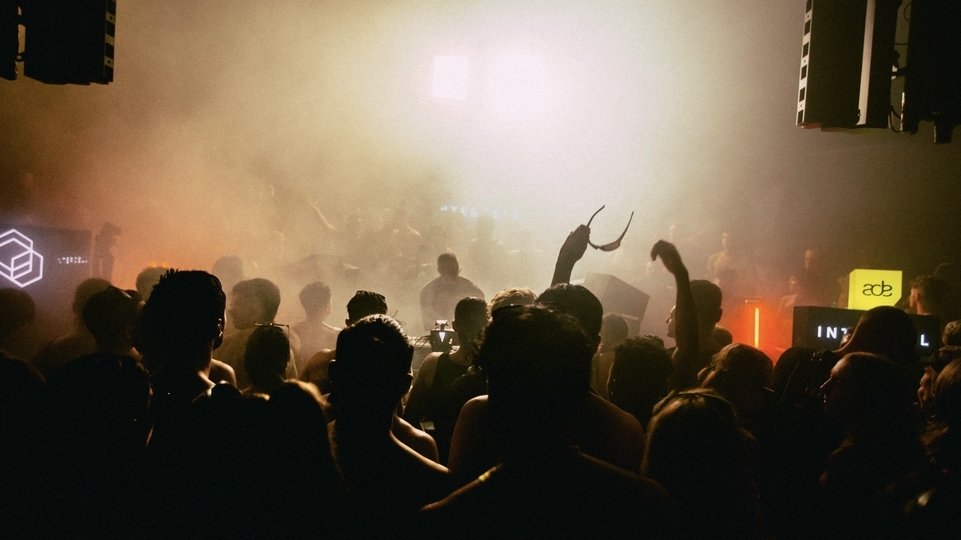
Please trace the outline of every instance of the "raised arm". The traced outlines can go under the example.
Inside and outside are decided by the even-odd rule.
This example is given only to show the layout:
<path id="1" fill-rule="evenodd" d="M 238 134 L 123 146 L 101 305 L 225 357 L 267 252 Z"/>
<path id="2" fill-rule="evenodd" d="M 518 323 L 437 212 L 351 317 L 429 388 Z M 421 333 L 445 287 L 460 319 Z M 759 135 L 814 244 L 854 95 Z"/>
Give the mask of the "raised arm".
<path id="1" fill-rule="evenodd" d="M 559 283 L 569 283 L 574 266 L 582 257 L 587 247 L 589 238 L 590 230 L 586 225 L 579 225 L 575 230 L 570 233 L 561 248 L 556 261 L 551 286 L 555 285 Z"/>
<path id="2" fill-rule="evenodd" d="M 674 371 L 669 380 L 669 390 L 681 390 L 694 386 L 696 382 L 697 359 L 699 351 L 699 330 L 696 310 L 688 273 L 675 246 L 662 240 L 654 245 L 651 252 L 652 261 L 660 257 L 666 268 L 675 277 L 677 293 L 675 307 L 675 325 L 676 347 L 672 357 Z"/>

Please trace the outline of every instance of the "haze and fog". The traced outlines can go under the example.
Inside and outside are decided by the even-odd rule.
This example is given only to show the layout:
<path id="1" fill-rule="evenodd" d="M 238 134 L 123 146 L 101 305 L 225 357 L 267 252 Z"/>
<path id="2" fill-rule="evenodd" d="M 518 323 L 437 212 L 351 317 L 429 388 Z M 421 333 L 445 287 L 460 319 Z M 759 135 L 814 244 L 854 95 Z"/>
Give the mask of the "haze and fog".
<path id="1" fill-rule="evenodd" d="M 527 236 L 537 253 L 519 283 L 540 291 L 548 285 L 554 257 L 567 233 L 605 204 L 592 228 L 597 242 L 614 240 L 632 211 L 636 213 L 622 250 L 607 255 L 590 249 L 574 276 L 601 270 L 636 283 L 653 241 L 679 221 L 700 250 L 688 257 L 693 277 L 703 277 L 706 254 L 719 249 L 721 229 L 730 228 L 781 278 L 812 243 L 823 246 L 839 268 L 853 260 L 857 245 L 870 244 L 887 266 L 904 270 L 907 279 L 959 256 L 958 204 L 961 200 L 961 142 L 935 147 L 929 123 L 915 137 L 883 131 L 856 134 L 804 131 L 794 125 L 804 2 L 667 0 L 590 2 L 583 0 L 499 1 L 279 1 L 269 3 L 129 0 L 119 4 L 115 82 L 105 86 L 52 86 L 30 80 L 0 81 L 0 195 L 5 221 L 98 231 L 108 220 L 121 228 L 113 281 L 129 288 L 140 269 L 151 264 L 208 269 L 219 255 L 238 254 L 258 265 L 251 275 L 263 274 L 317 252 L 360 267 L 360 276 L 334 295 L 339 310 L 354 290 L 388 285 L 365 282 L 364 263 L 343 253 L 405 209 L 410 227 L 427 237 L 431 230 L 448 232 L 437 244 L 459 253 L 465 276 L 472 277 L 466 253 L 477 219 L 466 208 L 495 213 L 495 238 L 514 251 Z M 431 95 L 436 56 L 467 57 L 471 71 L 466 99 L 443 99 Z M 391 303 L 402 319 L 417 320 L 411 300 L 433 273 L 433 251 L 410 296 Z M 337 233 L 325 226 L 308 203 L 313 203 Z"/>

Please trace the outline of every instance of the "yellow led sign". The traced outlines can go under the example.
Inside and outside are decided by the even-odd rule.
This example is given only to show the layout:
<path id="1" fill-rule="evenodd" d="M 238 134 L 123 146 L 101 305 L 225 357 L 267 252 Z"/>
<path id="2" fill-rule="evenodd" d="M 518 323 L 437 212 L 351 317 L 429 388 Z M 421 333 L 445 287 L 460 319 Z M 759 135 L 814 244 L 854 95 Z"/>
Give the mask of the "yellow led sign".
<path id="1" fill-rule="evenodd" d="M 849 274 L 849 286 L 848 309 L 865 310 L 880 306 L 893 306 L 902 296 L 902 272 L 893 270 L 856 269 Z"/>

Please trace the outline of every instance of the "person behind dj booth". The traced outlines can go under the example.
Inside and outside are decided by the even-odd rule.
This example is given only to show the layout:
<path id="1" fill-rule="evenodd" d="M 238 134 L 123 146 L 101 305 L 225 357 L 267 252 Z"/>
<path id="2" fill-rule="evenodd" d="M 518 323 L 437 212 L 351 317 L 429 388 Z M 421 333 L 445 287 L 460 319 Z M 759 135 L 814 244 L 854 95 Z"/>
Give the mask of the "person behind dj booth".
<path id="1" fill-rule="evenodd" d="M 820 493 L 819 478 L 826 466 L 828 456 L 838 447 L 843 439 L 841 427 L 826 416 L 820 388 L 830 377 L 831 369 L 846 355 L 852 353 L 869 353 L 882 356 L 897 365 L 905 386 L 916 388 L 923 372 L 916 349 L 918 334 L 913 322 L 906 313 L 894 307 L 880 306 L 865 313 L 851 332 L 849 340 L 836 350 L 818 351 L 802 348 L 791 348 L 783 353 L 775 366 L 774 379 L 775 399 L 778 403 L 768 440 L 761 440 L 763 450 L 762 479 L 766 514 L 772 531 L 776 536 L 788 538 L 805 538 L 819 531 L 813 528 L 820 518 L 815 509 Z"/>
<path id="2" fill-rule="evenodd" d="M 424 418 L 433 422 L 434 428 L 433 436 L 438 446 L 440 462 L 445 464 L 458 414 L 463 403 L 451 404 L 451 390 L 455 381 L 466 374 L 473 363 L 479 347 L 478 341 L 488 323 L 489 317 L 486 301 L 476 297 L 468 297 L 459 301 L 456 306 L 453 324 L 460 346 L 452 352 L 436 352 L 427 356 L 421 366 L 413 383 L 404 412 L 404 419 L 417 427 Z"/>

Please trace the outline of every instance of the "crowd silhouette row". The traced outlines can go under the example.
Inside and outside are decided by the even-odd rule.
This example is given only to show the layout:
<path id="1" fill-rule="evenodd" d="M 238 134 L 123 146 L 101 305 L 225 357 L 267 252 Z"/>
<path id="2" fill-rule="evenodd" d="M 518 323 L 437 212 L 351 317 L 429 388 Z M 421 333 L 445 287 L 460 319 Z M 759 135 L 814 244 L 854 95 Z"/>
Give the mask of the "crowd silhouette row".
<path id="1" fill-rule="evenodd" d="M 425 358 L 400 322 L 388 316 L 388 297 L 361 289 L 349 300 L 343 329 L 330 324 L 331 290 L 321 282 L 305 284 L 299 296 L 307 320 L 291 326 L 276 323 L 281 289 L 263 277 L 222 283 L 223 267 L 208 272 L 147 269 L 130 291 L 93 277 L 78 286 L 73 304 L 77 328 L 47 344 L 35 358 L 19 359 L 5 351 L 35 319 L 35 303 L 22 289 L 0 288 L 0 494 L 0 527 L 5 538 L 637 538 L 907 538 L 952 535 L 961 495 L 961 321 L 951 321 L 951 307 L 943 301 L 941 349 L 930 359 L 916 353 L 917 331 L 904 308 L 882 307 L 867 311 L 837 350 L 787 349 L 776 363 L 762 351 L 733 339 L 719 324 L 736 262 L 722 253 L 710 260 L 720 283 L 691 279 L 675 244 L 659 240 L 650 252 L 671 278 L 676 301 L 667 322 L 673 349 L 656 336 L 631 336 L 626 318 L 606 310 L 587 288 L 569 282 L 589 243 L 590 229 L 582 225 L 569 235 L 558 253 L 551 286 L 539 294 L 525 288 L 507 288 L 490 298 L 463 276 L 453 253 L 439 255 L 436 278 L 420 291 L 423 329 L 456 334 L 453 346 L 442 336 Z M 957 298 L 957 293 L 928 278 L 913 282 L 908 310 L 920 314 L 932 297 Z M 808 283 L 791 304 L 799 306 L 836 293 Z"/>

